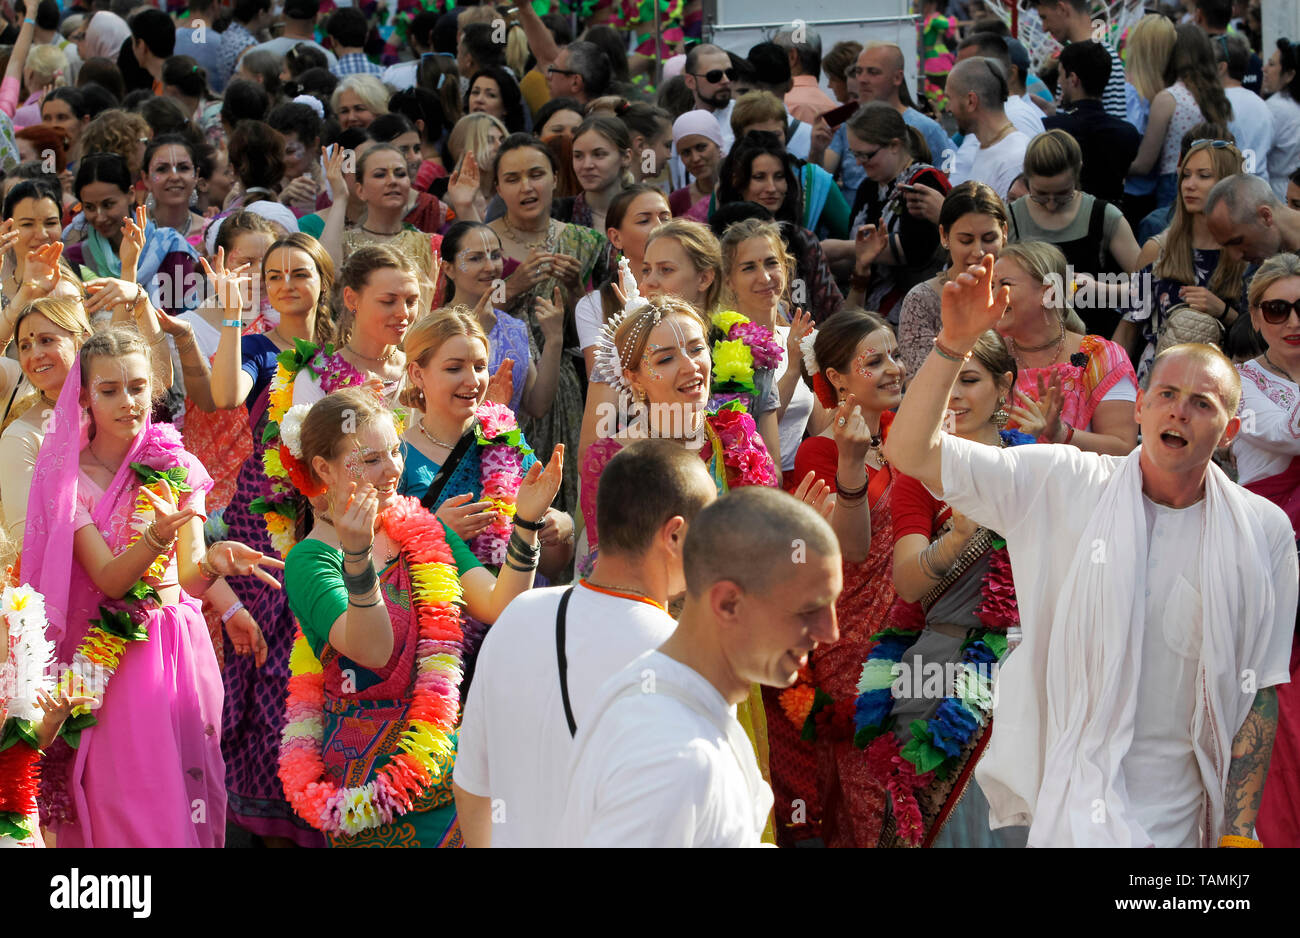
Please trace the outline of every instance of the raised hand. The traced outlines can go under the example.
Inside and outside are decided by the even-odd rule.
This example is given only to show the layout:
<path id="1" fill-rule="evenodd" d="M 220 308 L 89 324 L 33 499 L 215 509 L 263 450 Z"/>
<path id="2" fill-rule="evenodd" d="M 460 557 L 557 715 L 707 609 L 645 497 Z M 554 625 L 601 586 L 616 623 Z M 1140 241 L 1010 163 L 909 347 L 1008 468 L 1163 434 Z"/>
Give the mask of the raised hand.
<path id="1" fill-rule="evenodd" d="M 539 542 L 542 547 L 556 547 L 568 542 L 573 537 L 574 525 L 572 518 L 566 513 L 550 507 L 546 512 L 544 526 L 539 533 Z"/>
<path id="2" fill-rule="evenodd" d="M 434 514 L 463 540 L 469 541 L 488 527 L 496 517 L 490 501 L 473 501 L 472 492 L 446 499 L 438 508 Z"/>
<path id="3" fill-rule="evenodd" d="M 855 464 L 865 462 L 871 443 L 872 434 L 866 422 L 855 395 L 849 394 L 844 401 L 839 404 L 832 416 L 832 435 L 841 457 L 851 457 Z"/>
<path id="4" fill-rule="evenodd" d="M 509 406 L 513 398 L 513 360 L 509 358 L 504 358 L 496 371 L 490 378 L 485 400 Z"/>
<path id="5" fill-rule="evenodd" d="M 125 306 L 131 306 L 144 299 L 144 290 L 142 285 L 115 278 L 99 278 L 85 282 L 85 290 L 91 295 L 84 305 L 87 315 L 93 315 L 104 310 L 113 309 Z"/>
<path id="6" fill-rule="evenodd" d="M 24 273 L 24 281 L 36 296 L 43 297 L 50 295 L 61 280 L 62 270 L 59 261 L 62 255 L 63 243 L 57 241 L 50 244 L 40 246 L 28 253 Z"/>
<path id="7" fill-rule="evenodd" d="M 14 248 L 19 238 L 19 233 L 16 229 L 14 221 L 11 217 L 0 224 L 0 254 L 6 253 Z"/>
<path id="8" fill-rule="evenodd" d="M 861 276 L 867 274 L 872 264 L 888 244 L 888 230 L 882 225 L 865 225 L 858 228 L 855 238 L 855 273 Z"/>
<path id="9" fill-rule="evenodd" d="M 236 654 L 243 656 L 251 654 L 255 657 L 255 666 L 259 668 L 264 665 L 267 655 L 268 647 L 261 629 L 246 608 L 235 613 L 226 623 L 225 628 Z"/>
<path id="10" fill-rule="evenodd" d="M 835 489 L 824 481 L 817 478 L 816 473 L 810 470 L 794 491 L 793 496 L 807 504 L 828 520 L 833 512 L 835 505 Z"/>
<path id="11" fill-rule="evenodd" d="M 940 341 L 954 352 L 963 353 L 972 347 L 982 334 L 994 327 L 1004 313 L 1011 297 L 1009 287 L 1003 286 L 995 291 L 993 271 L 995 259 L 986 255 L 979 264 L 970 266 L 955 278 L 944 284 L 941 297 L 941 309 L 942 325 Z"/>
<path id="12" fill-rule="evenodd" d="M 536 297 L 534 301 L 534 318 L 543 335 L 546 342 L 555 341 L 562 341 L 564 325 L 565 306 L 561 289 L 557 285 L 554 289 L 551 301 L 541 296 Z"/>
<path id="13" fill-rule="evenodd" d="M 1042 373 L 1038 377 L 1038 402 L 1043 414 L 1044 424 L 1043 436 L 1048 440 L 1057 441 L 1062 429 L 1061 416 L 1064 400 L 1064 393 L 1060 374 L 1054 371 L 1046 381 Z"/>
<path id="14" fill-rule="evenodd" d="M 268 556 L 240 542 L 227 540 L 215 543 L 207 551 L 207 563 L 222 577 L 253 575 L 274 588 L 281 589 L 280 583 L 265 570 L 268 568 L 284 570 L 284 562 Z"/>
<path id="15" fill-rule="evenodd" d="M 310 174 L 303 174 L 289 182 L 280 193 L 279 201 L 283 204 L 293 206 L 314 207 L 318 189 L 317 183 Z"/>
<path id="16" fill-rule="evenodd" d="M 518 491 L 516 502 L 517 516 L 529 521 L 538 521 L 550 506 L 561 484 L 563 467 L 564 444 L 557 444 L 549 461 L 543 470 L 540 459 L 533 465 L 525 476 Z"/>
<path id="17" fill-rule="evenodd" d="M 178 340 L 185 336 L 193 336 L 193 327 L 185 321 L 172 316 L 161 309 L 154 307 L 155 318 L 160 330 Z M 179 342 L 178 347 L 186 343 Z"/>
<path id="18" fill-rule="evenodd" d="M 182 527 L 192 519 L 200 517 L 200 513 L 192 508 L 179 509 L 172 491 L 169 486 L 164 488 L 165 494 L 161 496 L 145 486 L 138 487 L 153 507 L 155 519 L 153 525 L 156 534 L 165 542 L 170 542 L 175 538 Z"/>
<path id="19" fill-rule="evenodd" d="M 240 318 L 245 304 L 244 287 L 251 284 L 251 274 L 243 273 L 248 267 L 248 263 L 229 271 L 225 266 L 225 257 L 224 248 L 218 248 L 214 266 L 205 258 L 201 257 L 200 261 L 204 271 L 213 287 L 218 299 L 230 318 Z"/>
<path id="20" fill-rule="evenodd" d="M 813 123 L 811 133 L 810 153 L 817 154 L 824 153 L 831 143 L 834 132 L 824 117 L 819 115 Z"/>
<path id="21" fill-rule="evenodd" d="M 526 258 L 507 279 L 512 295 L 517 295 L 528 291 L 546 276 L 545 266 L 552 256 L 544 251 L 539 246 L 531 250 Z"/>
<path id="22" fill-rule="evenodd" d="M 449 203 L 455 206 L 471 206 L 481 191 L 481 173 L 475 156 L 472 150 L 466 150 L 456 165 L 448 181 L 447 195 Z"/>
<path id="23" fill-rule="evenodd" d="M 553 254 L 549 256 L 551 268 L 548 272 L 565 285 L 575 290 L 581 287 L 582 277 L 582 261 L 576 257 L 563 254 Z"/>
<path id="24" fill-rule="evenodd" d="M 134 219 L 129 214 L 123 221 L 122 231 L 123 235 L 119 253 L 124 279 L 134 280 L 137 268 L 137 264 L 145 243 L 145 233 L 148 223 L 148 210 L 143 206 L 137 206 Z"/>
<path id="25" fill-rule="evenodd" d="M 904 192 L 904 201 L 909 214 L 918 218 L 923 218 L 937 225 L 944 198 L 938 190 L 925 186 L 918 185 Z"/>
<path id="26" fill-rule="evenodd" d="M 329 492 L 330 513 L 334 520 L 334 527 L 343 550 L 355 554 L 363 551 L 373 544 L 378 514 L 378 494 L 374 487 L 368 483 L 359 484 L 355 481 L 349 481 L 347 491 Z"/>
<path id="27" fill-rule="evenodd" d="M 344 175 L 344 162 L 345 150 L 337 144 L 332 144 L 323 153 L 324 172 L 331 189 L 334 201 L 345 200 L 349 197 L 349 192 Z"/>
<path id="28" fill-rule="evenodd" d="M 803 308 L 796 308 L 795 314 L 790 326 L 786 342 L 786 348 L 788 367 L 799 370 L 802 353 L 800 347 L 800 342 L 813 328 L 813 323 L 811 315 L 804 312 Z"/>

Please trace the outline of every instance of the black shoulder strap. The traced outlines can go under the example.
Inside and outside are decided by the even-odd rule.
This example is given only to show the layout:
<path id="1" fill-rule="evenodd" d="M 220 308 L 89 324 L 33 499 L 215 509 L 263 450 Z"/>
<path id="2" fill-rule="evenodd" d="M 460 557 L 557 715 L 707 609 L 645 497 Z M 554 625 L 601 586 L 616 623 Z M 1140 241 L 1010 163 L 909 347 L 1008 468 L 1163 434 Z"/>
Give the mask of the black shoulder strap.
<path id="1" fill-rule="evenodd" d="M 0 420 L 0 425 L 7 421 L 18 392 L 25 382 L 21 379 L 16 382 L 12 392 L 5 408 L 3 416 Z"/>
<path id="2" fill-rule="evenodd" d="M 566 629 L 567 606 L 575 587 L 570 586 L 563 594 L 557 609 L 555 630 L 557 663 L 563 704 L 566 720 L 571 737 L 576 736 L 576 724 L 573 714 L 569 694 L 567 678 Z"/>
<path id="3" fill-rule="evenodd" d="M 471 427 L 460 439 L 440 468 L 431 483 L 421 503 L 426 510 L 434 511 L 438 498 L 458 464 L 463 459 L 469 448 L 475 441 L 474 427 Z"/>
<path id="4" fill-rule="evenodd" d="M 1017 243 L 1020 239 L 1018 228 L 1017 211 L 1016 206 L 1019 200 L 1012 204 L 1008 213 L 1010 217 L 1012 232 L 1012 241 Z"/>
<path id="5" fill-rule="evenodd" d="M 1088 237 L 1090 243 L 1098 244 L 1098 261 L 1100 265 L 1099 272 L 1106 269 L 1107 246 L 1103 239 L 1106 210 L 1109 203 L 1099 198 L 1095 198 L 1089 220 Z"/>

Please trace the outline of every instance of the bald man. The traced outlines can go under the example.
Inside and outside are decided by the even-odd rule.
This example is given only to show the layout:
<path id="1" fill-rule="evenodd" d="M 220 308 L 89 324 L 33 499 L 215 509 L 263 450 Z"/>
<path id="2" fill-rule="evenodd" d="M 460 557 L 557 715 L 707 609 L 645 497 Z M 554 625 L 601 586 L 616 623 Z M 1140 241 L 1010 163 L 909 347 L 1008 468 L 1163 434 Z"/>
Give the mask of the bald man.
<path id="1" fill-rule="evenodd" d="M 990 804 L 992 828 L 1027 824 L 1029 846 L 1250 846 L 1277 724 L 1277 685 L 1287 681 L 1297 595 L 1297 555 L 1289 522 L 1281 508 L 1231 482 L 1210 460 L 1216 448 L 1228 445 L 1239 429 L 1240 380 L 1230 362 L 1211 345 L 1179 345 L 1159 355 L 1135 408 L 1143 443 L 1126 457 L 1100 456 L 1060 443 L 999 450 L 940 432 L 953 383 L 979 336 L 999 321 L 1010 295 L 1005 287 L 994 297 L 991 257 L 943 287 L 941 333 L 901 404 L 884 452 L 894 468 L 916 478 L 955 510 L 1007 539 L 1025 640 L 1002 664 L 992 738 L 975 776 Z"/>
<path id="2" fill-rule="evenodd" d="M 950 72 L 945 86 L 949 109 L 956 120 L 959 132 L 977 138 L 978 147 L 969 166 L 957 161 L 949 177 L 954 186 L 971 179 L 987 183 L 1005 200 L 1013 182 L 1023 169 L 1024 155 L 1030 138 L 1008 118 L 1004 108 L 1008 95 L 1006 76 L 1000 61 L 973 55 L 956 64 Z"/>
<path id="3" fill-rule="evenodd" d="M 924 137 L 931 152 L 929 163 L 944 170 L 949 153 L 955 153 L 955 146 L 939 124 L 912 106 L 912 98 L 906 82 L 904 55 L 896 44 L 881 42 L 869 42 L 859 55 L 855 71 L 860 102 L 881 101 L 889 104 L 899 111 L 908 125 L 916 128 Z"/>
<path id="4" fill-rule="evenodd" d="M 1237 174 L 1228 177 L 1215 184 L 1206 199 L 1204 209 L 1210 234 L 1232 260 L 1259 264 L 1269 257 L 1282 252 L 1300 253 L 1300 212 L 1282 203 L 1277 197 L 1268 181 L 1254 175 Z"/>
<path id="5" fill-rule="evenodd" d="M 842 586 L 840 550 L 834 532 L 818 513 L 777 489 L 751 488 L 732 491 L 699 513 L 687 534 L 684 555 L 686 602 L 677 629 L 666 643 L 636 660 L 604 685 L 590 709 L 591 719 L 579 729 L 561 832 L 567 846 L 758 847 L 773 802 L 771 789 L 763 779 L 751 745 L 734 714 L 754 683 L 783 688 L 791 685 L 814 647 L 837 640 L 835 603 Z"/>

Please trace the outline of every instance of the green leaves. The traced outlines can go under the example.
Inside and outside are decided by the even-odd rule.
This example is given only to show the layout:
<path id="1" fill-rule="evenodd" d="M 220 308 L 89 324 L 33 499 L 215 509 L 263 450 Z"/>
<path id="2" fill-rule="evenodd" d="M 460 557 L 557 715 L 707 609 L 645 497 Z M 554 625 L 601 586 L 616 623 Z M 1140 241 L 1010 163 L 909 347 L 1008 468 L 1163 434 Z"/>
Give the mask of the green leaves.
<path id="1" fill-rule="evenodd" d="M 70 716 L 65 722 L 59 734 L 71 748 L 75 749 L 79 747 L 80 737 L 83 730 L 96 724 L 97 720 L 93 713 L 88 712 L 78 715 Z"/>
<path id="2" fill-rule="evenodd" d="M 91 620 L 91 626 L 100 628 L 107 633 L 127 641 L 148 641 L 148 628 L 144 621 L 137 624 L 125 610 L 112 610 L 102 605 L 99 607 L 100 618 L 96 620 Z"/>
<path id="3" fill-rule="evenodd" d="M 250 503 L 249 509 L 251 513 L 260 514 L 278 513 L 292 521 L 296 521 L 298 517 L 298 511 L 294 502 L 290 500 L 278 501 L 269 501 L 263 496 L 259 496 Z"/>
<path id="4" fill-rule="evenodd" d="M 294 348 L 281 352 L 277 358 L 277 362 L 291 372 L 295 374 L 307 366 L 316 356 L 318 352 L 323 352 L 327 357 L 333 353 L 333 346 L 329 344 L 320 349 L 312 343 L 299 338 L 294 338 Z"/>
<path id="5" fill-rule="evenodd" d="M 909 726 L 914 738 L 902 748 L 900 755 L 916 766 L 916 773 L 920 775 L 935 769 L 945 761 L 946 755 L 931 743 L 925 720 L 914 720 Z"/>
<path id="6" fill-rule="evenodd" d="M 2 734 L 0 732 L 0 752 L 5 751 L 21 740 L 34 749 L 38 748 L 38 739 L 34 724 L 29 720 L 18 718 L 6 720 Z"/>
<path id="7" fill-rule="evenodd" d="M 152 485 L 163 482 L 169 485 L 174 492 L 189 493 L 193 489 L 187 484 L 188 470 L 184 467 L 178 466 L 163 470 L 158 470 L 141 463 L 134 462 L 130 464 L 140 482 L 145 485 Z"/>

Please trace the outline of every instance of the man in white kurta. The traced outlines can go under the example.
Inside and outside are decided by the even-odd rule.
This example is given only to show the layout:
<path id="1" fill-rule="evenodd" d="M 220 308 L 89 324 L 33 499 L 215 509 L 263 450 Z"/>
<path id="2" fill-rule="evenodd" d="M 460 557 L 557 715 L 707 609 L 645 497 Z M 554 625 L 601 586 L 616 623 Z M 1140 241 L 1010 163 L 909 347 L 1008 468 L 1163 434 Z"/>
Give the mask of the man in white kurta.
<path id="1" fill-rule="evenodd" d="M 1209 346 L 1182 346 L 1162 354 L 1136 407 L 1144 443 L 1128 457 L 1104 457 L 1062 444 L 1000 450 L 942 434 L 939 428 L 953 382 L 970 347 L 1000 316 L 1007 298 L 992 296 L 992 263 L 970 269 L 944 290 L 942 331 L 901 406 L 885 453 L 895 467 L 919 479 L 958 511 L 1007 538 L 1025 639 L 1001 667 L 991 742 L 975 774 L 991 805 L 991 826 L 1028 824 L 1030 846 L 1150 846 L 1243 845 L 1250 837 L 1276 728 L 1276 684 L 1286 682 L 1297 595 L 1297 562 L 1290 524 L 1279 508 L 1230 482 L 1209 458 L 1236 433 L 1239 384 L 1229 361 Z"/>

